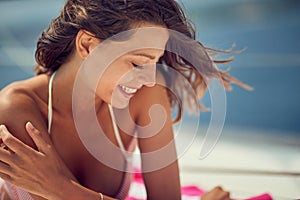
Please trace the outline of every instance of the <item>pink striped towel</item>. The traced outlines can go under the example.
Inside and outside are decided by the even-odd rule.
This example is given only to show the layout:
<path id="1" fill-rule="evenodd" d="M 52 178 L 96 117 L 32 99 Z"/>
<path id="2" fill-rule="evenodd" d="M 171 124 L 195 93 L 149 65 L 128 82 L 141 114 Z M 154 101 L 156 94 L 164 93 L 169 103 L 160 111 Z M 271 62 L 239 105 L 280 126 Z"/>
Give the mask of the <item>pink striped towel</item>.
<path id="1" fill-rule="evenodd" d="M 143 180 L 140 170 L 136 169 L 135 170 L 133 180 L 131 184 L 130 190 L 126 200 L 146 200 L 146 191 Z M 197 186 L 191 185 L 185 185 L 187 186 L 182 186 L 181 190 L 182 194 L 182 200 L 200 200 L 200 198 L 205 192 L 206 191 L 202 189 Z M 246 200 L 272 200 L 272 198 L 269 194 L 265 193 L 267 194 L 263 194 L 245 199 Z"/>

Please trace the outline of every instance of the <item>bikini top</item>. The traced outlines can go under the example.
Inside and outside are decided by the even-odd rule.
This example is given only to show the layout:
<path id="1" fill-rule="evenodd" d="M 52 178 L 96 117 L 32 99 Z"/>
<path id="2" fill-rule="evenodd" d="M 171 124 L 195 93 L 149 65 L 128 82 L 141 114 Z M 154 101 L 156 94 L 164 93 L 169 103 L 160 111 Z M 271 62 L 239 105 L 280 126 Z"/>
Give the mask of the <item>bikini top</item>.
<path id="1" fill-rule="evenodd" d="M 126 173 L 126 171 L 131 171 L 130 169 L 132 168 L 131 157 L 132 155 L 127 153 L 127 152 L 121 139 L 121 138 L 118 127 L 117 128 L 116 120 L 114 115 L 112 105 L 108 104 L 109 111 L 111 118 L 115 137 L 118 143 L 119 147 L 120 148 L 126 163 L 125 170 L 126 170 L 123 175 L 122 183 L 119 189 L 118 193 L 116 197 L 118 199 L 125 199 L 128 193 L 130 186 L 132 178 L 132 174 L 130 173 Z M 51 76 L 49 81 L 48 92 L 49 92 L 48 99 L 48 131 L 49 135 L 51 133 L 52 117 L 53 113 L 52 108 L 52 92 L 53 80 L 55 76 L 56 72 L 54 72 Z M 129 148 L 133 148 L 133 140 Z"/>
<path id="2" fill-rule="evenodd" d="M 115 198 L 120 199 L 125 199 L 129 191 L 132 179 L 132 173 L 128 173 L 125 171 L 131 171 L 132 166 L 131 159 L 129 159 L 131 155 L 127 153 L 121 139 L 119 131 L 116 122 L 112 107 L 111 105 L 108 105 L 109 109 L 109 112 L 111 116 L 114 132 L 116 139 L 124 157 L 126 165 L 124 175 L 123 173 L 122 183 Z M 11 184 L 5 181 L 4 186 L 9 196 L 11 200 L 33 200 L 33 199 L 30 194 L 26 191 Z M 49 81 L 48 90 L 49 95 L 48 96 L 48 132 L 50 135 L 51 131 L 52 119 L 53 115 L 52 106 L 52 92 L 53 80 L 55 75 L 55 71 L 51 76 Z M 134 145 L 130 145 L 130 147 Z"/>
<path id="3" fill-rule="evenodd" d="M 109 104 L 108 103 L 109 112 L 111 116 L 114 133 L 120 149 L 121 149 L 122 153 L 126 160 L 128 159 L 128 155 L 126 152 L 128 151 L 126 151 L 120 136 L 119 130 L 117 126 L 115 117 L 114 115 L 112 106 Z M 49 81 L 48 90 L 49 93 L 48 98 L 48 131 L 49 135 L 51 133 L 52 117 L 53 113 L 52 108 L 52 92 L 53 80 L 55 76 L 56 72 L 54 72 L 51 76 Z"/>

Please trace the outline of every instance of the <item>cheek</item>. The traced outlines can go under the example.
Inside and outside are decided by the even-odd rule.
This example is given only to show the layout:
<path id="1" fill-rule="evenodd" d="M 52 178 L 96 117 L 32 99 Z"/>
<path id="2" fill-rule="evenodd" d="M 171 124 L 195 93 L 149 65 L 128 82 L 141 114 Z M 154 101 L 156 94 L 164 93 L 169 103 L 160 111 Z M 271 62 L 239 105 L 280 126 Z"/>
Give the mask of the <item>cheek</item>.
<path id="1" fill-rule="evenodd" d="M 114 90 L 119 84 L 124 84 L 132 81 L 135 77 L 134 72 L 135 71 L 127 60 L 119 59 L 121 60 L 117 60 L 107 67 L 107 68 L 99 79 L 97 90 L 96 92 L 98 96 L 101 95 L 101 96 L 111 94 Z"/>
<path id="2" fill-rule="evenodd" d="M 104 76 L 99 80 L 96 93 L 98 94 L 96 95 L 107 95 L 112 92 L 115 87 L 117 84 L 118 77 L 114 76 Z"/>
<path id="3" fill-rule="evenodd" d="M 118 84 L 121 84 L 131 82 L 134 80 L 136 75 L 135 74 L 135 70 L 132 70 L 128 71 L 124 73 L 120 76 L 119 77 Z"/>
<path id="4" fill-rule="evenodd" d="M 134 79 L 135 75 L 135 70 L 131 69 L 125 69 L 120 67 L 120 68 L 117 69 L 108 74 L 105 78 L 109 84 L 115 87 L 120 84 L 122 84 L 130 82 Z"/>
<path id="5" fill-rule="evenodd" d="M 119 84 L 130 82 L 134 78 L 134 74 L 132 71 L 134 70 L 126 70 L 116 69 L 114 70 L 106 70 L 103 74 L 103 75 L 99 80 L 96 92 L 97 96 L 103 97 L 103 95 L 110 95 Z"/>

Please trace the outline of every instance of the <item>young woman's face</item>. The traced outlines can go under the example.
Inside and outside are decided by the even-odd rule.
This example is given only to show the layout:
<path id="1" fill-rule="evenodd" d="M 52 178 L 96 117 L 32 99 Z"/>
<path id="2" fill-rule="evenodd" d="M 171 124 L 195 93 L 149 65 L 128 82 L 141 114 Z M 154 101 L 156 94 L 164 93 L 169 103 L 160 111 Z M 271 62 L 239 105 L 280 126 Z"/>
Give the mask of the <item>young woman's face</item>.
<path id="1" fill-rule="evenodd" d="M 146 86 L 151 87 L 156 84 L 156 64 L 160 58 L 163 56 L 166 43 L 167 43 L 169 36 L 167 29 L 159 36 L 159 41 L 156 36 L 151 37 L 151 40 L 155 40 L 159 42 L 158 48 L 148 48 L 136 50 L 128 53 L 114 60 L 107 68 L 103 74 L 100 80 L 97 88 L 96 95 L 106 102 L 111 104 L 117 108 L 125 108 L 129 104 L 129 100 L 134 96 L 141 87 Z"/>

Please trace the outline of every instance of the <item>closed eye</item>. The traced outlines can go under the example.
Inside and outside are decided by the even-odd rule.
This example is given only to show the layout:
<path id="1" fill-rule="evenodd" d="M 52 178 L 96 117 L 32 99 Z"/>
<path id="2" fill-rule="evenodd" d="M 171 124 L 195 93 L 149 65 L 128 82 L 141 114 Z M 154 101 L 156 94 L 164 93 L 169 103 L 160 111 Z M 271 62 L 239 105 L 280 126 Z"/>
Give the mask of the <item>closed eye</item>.
<path id="1" fill-rule="evenodd" d="M 139 69 L 143 69 L 144 67 L 140 65 L 137 65 L 133 63 L 131 64 L 135 67 L 133 68 Z"/>

